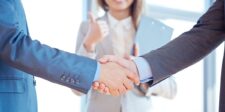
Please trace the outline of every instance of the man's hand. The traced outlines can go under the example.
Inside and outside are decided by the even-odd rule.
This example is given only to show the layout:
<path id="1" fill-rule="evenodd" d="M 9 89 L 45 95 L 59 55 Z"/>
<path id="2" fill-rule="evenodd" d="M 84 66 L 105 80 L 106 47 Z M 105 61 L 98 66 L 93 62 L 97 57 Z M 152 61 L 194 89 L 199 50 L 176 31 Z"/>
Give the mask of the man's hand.
<path id="1" fill-rule="evenodd" d="M 138 79 L 139 80 L 135 80 L 137 81 L 130 79 L 137 85 L 139 85 L 140 82 L 139 79 L 138 71 L 134 62 L 128 57 L 126 57 L 126 59 L 114 56 L 108 55 L 103 57 L 98 61 L 102 64 L 105 64 L 109 62 L 113 62 L 134 73 Z M 111 94 L 110 90 L 111 89 L 107 87 L 104 83 L 98 82 L 94 82 L 93 87 L 92 85 L 93 89 L 94 89 L 102 93 L 109 94 Z"/>
<path id="2" fill-rule="evenodd" d="M 101 65 L 100 77 L 98 81 L 100 84 L 97 85 L 99 87 L 94 87 L 96 86 L 96 83 L 93 84 L 94 88 L 93 86 L 94 89 L 99 88 L 100 88 L 104 91 L 109 92 L 111 95 L 116 96 L 123 94 L 128 90 L 132 89 L 133 87 L 133 82 L 135 83 L 139 83 L 139 79 L 137 75 L 137 74 L 126 69 L 115 63 L 109 62 L 102 64 Z"/>
<path id="3" fill-rule="evenodd" d="M 107 55 L 103 56 L 103 57 L 99 59 L 99 62 L 103 64 L 108 62 L 112 62 L 116 63 L 121 66 L 125 68 L 130 71 L 131 71 L 139 76 L 138 71 L 136 65 L 131 59 L 129 56 L 127 56 L 123 58 L 112 55 Z"/>

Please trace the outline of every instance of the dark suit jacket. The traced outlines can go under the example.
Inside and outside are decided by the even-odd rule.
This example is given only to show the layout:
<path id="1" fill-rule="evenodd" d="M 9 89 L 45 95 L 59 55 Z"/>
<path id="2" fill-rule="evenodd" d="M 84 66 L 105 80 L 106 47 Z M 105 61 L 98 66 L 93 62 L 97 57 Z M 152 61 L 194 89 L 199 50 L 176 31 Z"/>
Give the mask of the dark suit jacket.
<path id="1" fill-rule="evenodd" d="M 184 33 L 177 38 L 166 45 L 158 49 L 147 54 L 142 56 L 143 57 L 147 60 L 151 68 L 153 74 L 154 82 L 153 80 L 153 85 L 168 77 L 177 72 L 193 64 L 203 58 L 224 41 L 225 37 L 225 19 L 224 17 L 225 13 L 224 0 L 217 0 L 209 10 L 200 18 L 195 26 L 189 31 Z M 223 65 L 221 81 L 220 102 L 220 112 L 225 112 L 225 64 L 225 60 L 223 64 Z"/>
<path id="2" fill-rule="evenodd" d="M 37 105 L 35 89 L 35 83 L 33 80 L 33 75 L 37 76 L 56 83 L 78 90 L 85 93 L 90 89 L 96 70 L 97 62 L 93 60 L 58 50 L 42 44 L 38 41 L 32 40 L 29 35 L 24 12 L 20 0 L 1 0 L 0 3 L 0 112 L 37 112 Z"/>

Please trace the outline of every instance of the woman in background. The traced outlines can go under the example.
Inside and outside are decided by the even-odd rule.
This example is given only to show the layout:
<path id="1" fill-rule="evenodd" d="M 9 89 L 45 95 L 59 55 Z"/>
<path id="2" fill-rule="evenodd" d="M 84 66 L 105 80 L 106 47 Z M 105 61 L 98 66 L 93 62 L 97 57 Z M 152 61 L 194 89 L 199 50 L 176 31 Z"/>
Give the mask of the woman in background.
<path id="1" fill-rule="evenodd" d="M 99 5 L 107 13 L 102 17 L 95 19 L 91 13 L 89 15 L 89 22 L 83 22 L 80 27 L 78 36 L 77 41 L 76 52 L 80 55 L 86 56 L 94 59 L 98 59 L 105 55 L 115 55 L 123 57 L 131 55 L 137 55 L 136 53 L 137 48 L 134 44 L 134 39 L 137 28 L 141 15 L 143 4 L 143 0 L 97 0 Z M 125 95 L 116 97 L 102 94 L 92 89 L 86 96 L 85 105 L 85 112 L 148 112 L 151 108 L 151 95 L 156 95 L 171 99 L 176 95 L 176 85 L 175 81 L 172 77 L 168 79 L 151 88 L 149 88 L 147 84 L 142 84 L 131 91 L 127 92 Z M 74 93 L 79 94 L 75 90 Z"/>

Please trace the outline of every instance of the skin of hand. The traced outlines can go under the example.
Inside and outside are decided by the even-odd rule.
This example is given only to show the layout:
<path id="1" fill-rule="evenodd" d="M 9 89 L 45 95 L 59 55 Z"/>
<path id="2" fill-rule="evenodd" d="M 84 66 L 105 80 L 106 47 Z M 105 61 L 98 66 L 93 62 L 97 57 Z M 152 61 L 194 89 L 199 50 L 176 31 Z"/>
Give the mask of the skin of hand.
<path id="1" fill-rule="evenodd" d="M 86 51 L 93 52 L 95 49 L 96 44 L 103 40 L 106 35 L 108 35 L 109 31 L 108 25 L 107 25 L 106 21 L 97 20 L 99 21 L 97 21 L 92 13 L 89 12 L 89 27 L 88 32 L 85 38 L 84 45 L 84 47 L 88 50 Z"/>
<path id="2" fill-rule="evenodd" d="M 100 92 L 102 92 L 106 91 L 107 92 L 111 94 L 109 95 L 116 96 L 121 95 L 125 93 L 127 91 L 132 89 L 133 87 L 133 82 L 135 83 L 139 83 L 139 79 L 138 75 L 132 72 L 117 64 L 113 62 L 106 62 L 108 63 L 101 64 L 100 69 L 100 76 L 98 81 L 96 82 L 99 82 L 98 88 L 103 88 L 103 91 Z M 95 82 L 93 85 L 97 86 L 96 85 Z M 107 89 L 106 87 L 107 85 Z"/>
<path id="3" fill-rule="evenodd" d="M 141 84 L 140 83 L 138 71 L 136 65 L 130 58 L 131 57 L 128 57 L 122 58 L 110 55 L 107 55 L 105 56 L 100 59 L 99 58 L 99 62 L 102 64 L 105 64 L 109 62 L 113 62 L 132 72 L 135 73 L 136 77 L 138 77 L 138 81 L 134 82 L 136 81 L 132 81 L 137 85 Z M 110 95 L 109 89 L 104 83 L 98 82 L 94 82 L 92 86 L 92 88 L 100 92 L 101 93 L 102 93 Z"/>

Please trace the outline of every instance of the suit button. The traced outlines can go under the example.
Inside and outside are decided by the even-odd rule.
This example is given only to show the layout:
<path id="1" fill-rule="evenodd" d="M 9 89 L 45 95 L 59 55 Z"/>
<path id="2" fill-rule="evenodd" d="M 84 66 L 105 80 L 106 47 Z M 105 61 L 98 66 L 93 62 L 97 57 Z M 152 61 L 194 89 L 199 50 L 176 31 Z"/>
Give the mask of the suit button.
<path id="1" fill-rule="evenodd" d="M 71 84 L 74 84 L 75 82 L 75 80 L 71 78 L 70 81 Z"/>
<path id="2" fill-rule="evenodd" d="M 61 79 L 63 82 L 66 78 L 67 77 L 63 74 L 61 77 Z"/>

